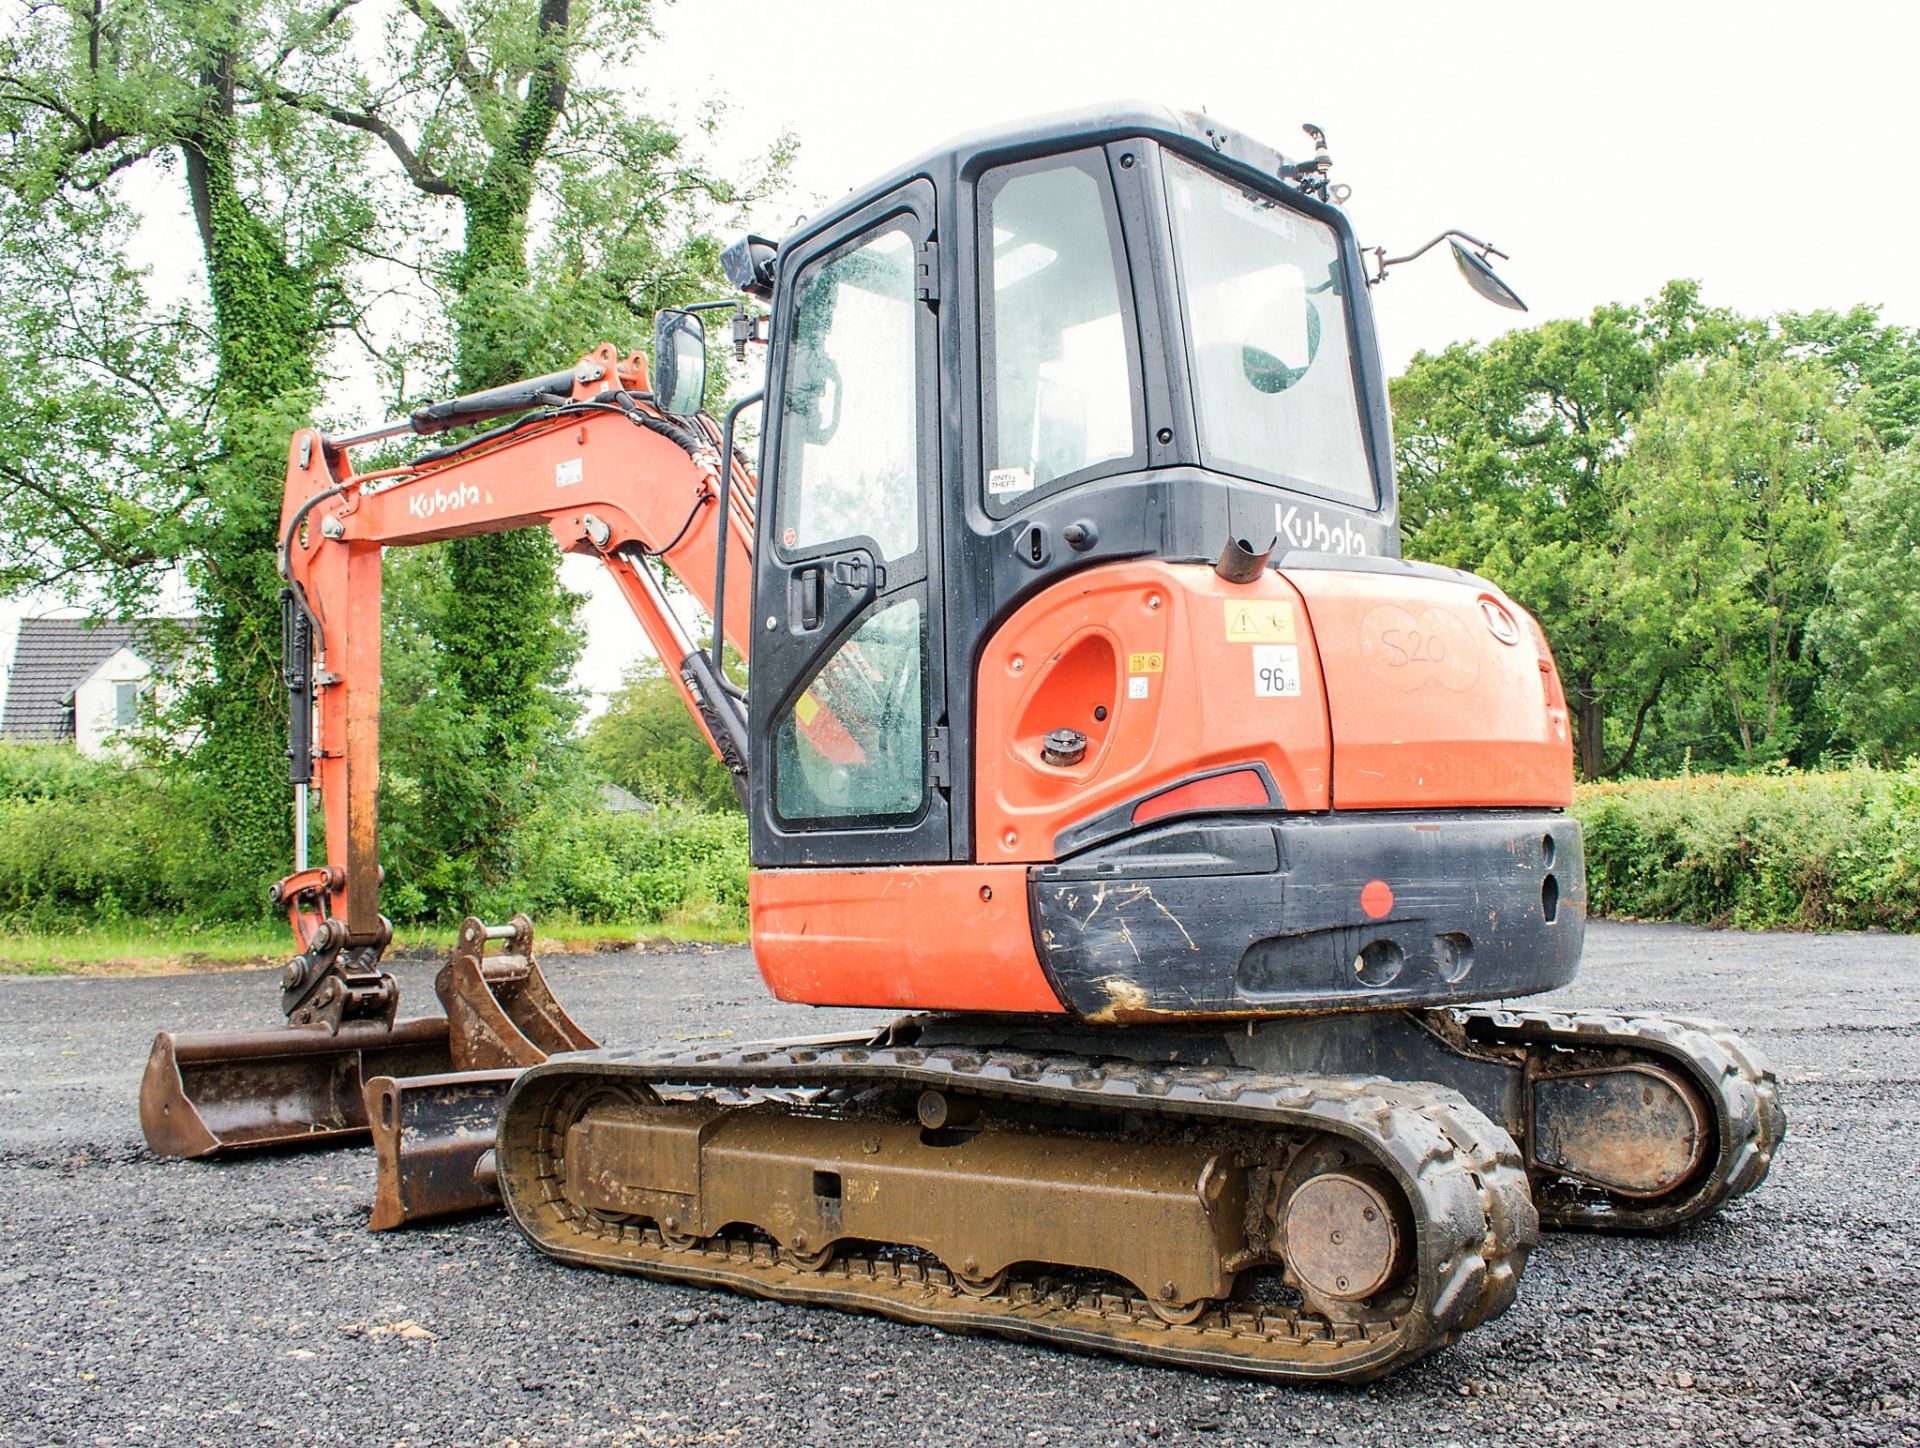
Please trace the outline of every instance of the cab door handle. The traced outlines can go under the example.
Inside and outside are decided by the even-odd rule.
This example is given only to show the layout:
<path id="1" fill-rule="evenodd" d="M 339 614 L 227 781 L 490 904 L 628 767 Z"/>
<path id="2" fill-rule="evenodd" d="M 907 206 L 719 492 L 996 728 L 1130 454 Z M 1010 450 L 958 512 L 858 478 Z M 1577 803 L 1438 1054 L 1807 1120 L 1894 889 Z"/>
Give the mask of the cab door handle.
<path id="1" fill-rule="evenodd" d="M 823 564 L 811 564 L 794 569 L 789 576 L 789 625 L 795 632 L 810 632 L 820 628 L 824 615 L 824 589 L 826 570 Z"/>

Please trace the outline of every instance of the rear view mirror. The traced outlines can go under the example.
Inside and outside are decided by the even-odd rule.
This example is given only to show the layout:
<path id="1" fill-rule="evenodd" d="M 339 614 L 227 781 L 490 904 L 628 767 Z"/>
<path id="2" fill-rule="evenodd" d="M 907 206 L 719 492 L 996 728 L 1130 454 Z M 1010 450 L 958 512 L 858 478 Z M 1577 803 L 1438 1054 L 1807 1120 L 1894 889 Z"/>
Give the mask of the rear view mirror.
<path id="1" fill-rule="evenodd" d="M 679 309 L 664 309 L 656 315 L 653 342 L 652 386 L 656 404 L 667 414 L 690 415 L 701 411 L 705 395 L 707 361 L 704 325 L 697 314 Z"/>
<path id="2" fill-rule="evenodd" d="M 1449 242 L 1457 267 L 1469 285 L 1481 297 L 1502 307 L 1523 312 L 1528 310 L 1525 304 L 1517 295 L 1492 269 L 1485 257 L 1470 251 L 1456 240 Z"/>

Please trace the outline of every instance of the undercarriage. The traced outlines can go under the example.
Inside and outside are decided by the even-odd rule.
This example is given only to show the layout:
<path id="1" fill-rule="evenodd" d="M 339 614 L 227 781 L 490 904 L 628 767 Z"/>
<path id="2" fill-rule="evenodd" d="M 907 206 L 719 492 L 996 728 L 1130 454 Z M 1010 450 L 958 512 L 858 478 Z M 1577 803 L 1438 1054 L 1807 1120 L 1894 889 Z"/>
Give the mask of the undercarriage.
<path id="1" fill-rule="evenodd" d="M 1770 1072 L 1726 1034 L 1706 1024 L 1491 1011 L 1403 1012 L 1329 1031 L 1336 1018 L 1257 1024 L 1240 1034 L 1147 1032 L 1116 1056 L 1112 1032 L 1033 1045 L 976 1018 L 908 1018 L 874 1039 L 820 1039 L 686 1052 L 597 1051 L 559 1058 L 522 1074 L 509 1093 L 499 1129 L 500 1187 L 515 1221 L 540 1250 L 560 1260 L 1169 1363 L 1272 1378 L 1365 1380 L 1432 1351 L 1508 1307 L 1539 1226 L 1647 1230 L 1684 1224 L 1757 1184 L 1784 1129 Z M 1332 1037 L 1324 1058 L 1393 1052 L 1423 1059 L 1429 1081 L 1280 1064 Z"/>

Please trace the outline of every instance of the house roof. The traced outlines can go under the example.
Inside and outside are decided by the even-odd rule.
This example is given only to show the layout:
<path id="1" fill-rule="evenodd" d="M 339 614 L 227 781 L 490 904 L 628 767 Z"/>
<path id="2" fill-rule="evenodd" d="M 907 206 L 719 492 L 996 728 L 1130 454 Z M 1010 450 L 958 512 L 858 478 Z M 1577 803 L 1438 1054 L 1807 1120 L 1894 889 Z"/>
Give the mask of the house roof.
<path id="1" fill-rule="evenodd" d="M 75 689 L 124 646 L 149 657 L 156 651 L 144 641 L 159 620 L 96 623 L 85 618 L 30 618 L 21 620 L 5 696 L 4 714 L 0 716 L 0 738 L 17 741 L 61 739 L 71 734 L 68 703 Z"/>

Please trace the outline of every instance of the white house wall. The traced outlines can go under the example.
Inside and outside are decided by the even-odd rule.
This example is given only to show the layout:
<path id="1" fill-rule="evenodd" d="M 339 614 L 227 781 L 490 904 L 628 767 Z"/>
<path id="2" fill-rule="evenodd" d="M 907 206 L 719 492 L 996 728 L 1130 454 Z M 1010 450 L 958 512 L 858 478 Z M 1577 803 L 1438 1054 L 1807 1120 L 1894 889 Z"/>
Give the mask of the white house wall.
<path id="1" fill-rule="evenodd" d="M 148 679 L 152 671 L 146 660 L 129 648 L 122 647 L 102 663 L 75 691 L 75 743 L 81 753 L 92 758 L 105 758 L 119 753 L 124 746 L 118 737 L 122 732 L 115 722 L 116 684 L 139 683 Z"/>

